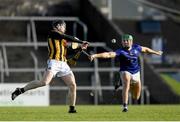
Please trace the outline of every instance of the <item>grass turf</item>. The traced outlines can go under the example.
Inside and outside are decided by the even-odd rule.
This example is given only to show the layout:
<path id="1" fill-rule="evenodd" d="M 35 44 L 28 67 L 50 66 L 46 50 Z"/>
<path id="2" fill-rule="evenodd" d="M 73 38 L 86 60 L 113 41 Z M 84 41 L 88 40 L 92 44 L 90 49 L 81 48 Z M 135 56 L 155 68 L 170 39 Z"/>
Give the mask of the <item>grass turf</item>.
<path id="1" fill-rule="evenodd" d="M 89 106 L 85 105 L 78 105 L 77 108 L 78 113 L 72 114 L 67 113 L 68 107 L 69 106 L 60 106 L 40 107 L 0 107 L 0 121 L 132 121 L 130 120 L 137 121 L 141 121 L 139 120 L 148 121 L 169 121 L 180 120 L 180 105 L 135 105 L 129 106 L 129 111 L 126 113 L 121 112 L 121 108 L 120 105 L 101 105 L 97 106 L 93 105 Z"/>

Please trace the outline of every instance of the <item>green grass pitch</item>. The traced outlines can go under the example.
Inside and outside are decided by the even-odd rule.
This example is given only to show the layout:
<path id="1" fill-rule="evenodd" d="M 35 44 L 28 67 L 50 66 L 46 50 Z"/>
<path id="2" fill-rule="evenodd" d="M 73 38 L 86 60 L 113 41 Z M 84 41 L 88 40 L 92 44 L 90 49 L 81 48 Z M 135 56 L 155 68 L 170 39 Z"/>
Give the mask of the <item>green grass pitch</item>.
<path id="1" fill-rule="evenodd" d="M 59 105 L 61 106 L 40 107 L 0 107 L 0 121 L 141 121 L 139 120 L 146 121 L 172 121 L 176 120 L 180 121 L 180 105 L 130 105 L 129 107 L 129 111 L 126 113 L 121 112 L 121 106 L 119 105 L 77 105 L 77 109 L 78 113 L 74 114 L 70 114 L 66 112 L 68 111 L 68 106 L 64 106 Z"/>

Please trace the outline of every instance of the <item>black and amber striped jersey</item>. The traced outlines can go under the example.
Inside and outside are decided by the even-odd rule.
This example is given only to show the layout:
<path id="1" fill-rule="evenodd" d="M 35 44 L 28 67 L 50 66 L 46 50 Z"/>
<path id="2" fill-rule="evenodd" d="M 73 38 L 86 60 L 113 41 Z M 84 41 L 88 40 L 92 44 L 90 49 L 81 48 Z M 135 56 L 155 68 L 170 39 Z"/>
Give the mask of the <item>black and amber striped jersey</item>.
<path id="1" fill-rule="evenodd" d="M 59 33 L 59 32 L 53 30 L 51 31 L 50 32 L 48 36 L 48 47 L 49 55 L 49 59 L 54 59 L 59 61 L 63 61 L 65 62 L 67 61 L 66 56 L 67 54 L 68 42 L 75 42 L 82 43 L 82 41 L 75 38 L 71 36 Z"/>

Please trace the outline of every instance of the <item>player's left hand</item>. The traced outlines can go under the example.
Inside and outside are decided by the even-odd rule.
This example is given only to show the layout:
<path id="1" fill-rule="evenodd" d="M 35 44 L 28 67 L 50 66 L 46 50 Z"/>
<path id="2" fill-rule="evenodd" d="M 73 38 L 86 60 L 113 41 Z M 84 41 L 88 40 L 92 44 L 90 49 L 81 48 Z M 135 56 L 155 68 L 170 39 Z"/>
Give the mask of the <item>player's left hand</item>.
<path id="1" fill-rule="evenodd" d="M 157 54 L 161 56 L 163 53 L 162 51 L 158 51 Z"/>
<path id="2" fill-rule="evenodd" d="M 86 50 L 89 45 L 89 42 L 85 41 L 84 40 L 81 46 L 81 49 L 84 50 Z"/>
<path id="3" fill-rule="evenodd" d="M 77 49 L 79 46 L 80 45 L 76 42 L 72 42 L 71 45 L 72 49 Z"/>

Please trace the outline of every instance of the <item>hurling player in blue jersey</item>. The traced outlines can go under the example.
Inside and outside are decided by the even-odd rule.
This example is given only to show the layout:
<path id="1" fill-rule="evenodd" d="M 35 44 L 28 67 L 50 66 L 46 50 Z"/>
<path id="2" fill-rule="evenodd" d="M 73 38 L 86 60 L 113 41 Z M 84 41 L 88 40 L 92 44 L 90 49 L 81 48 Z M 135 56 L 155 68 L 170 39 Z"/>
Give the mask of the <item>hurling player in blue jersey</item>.
<path id="1" fill-rule="evenodd" d="M 162 51 L 156 51 L 151 49 L 147 47 L 141 46 L 137 44 L 133 44 L 133 39 L 132 35 L 127 34 L 123 34 L 125 35 L 122 35 L 122 41 L 121 39 L 122 48 L 120 48 L 113 52 L 105 52 L 91 55 L 90 58 L 91 61 L 96 58 L 118 58 L 120 62 L 120 77 L 122 81 L 123 87 L 122 94 L 123 104 L 123 108 L 122 112 L 127 112 L 128 110 L 128 105 L 127 107 L 128 101 L 128 96 L 129 90 L 131 90 L 133 98 L 133 99 L 138 100 L 140 96 L 141 90 L 140 71 L 140 65 L 138 61 L 138 58 L 141 53 L 147 53 L 151 54 L 162 55 Z"/>

